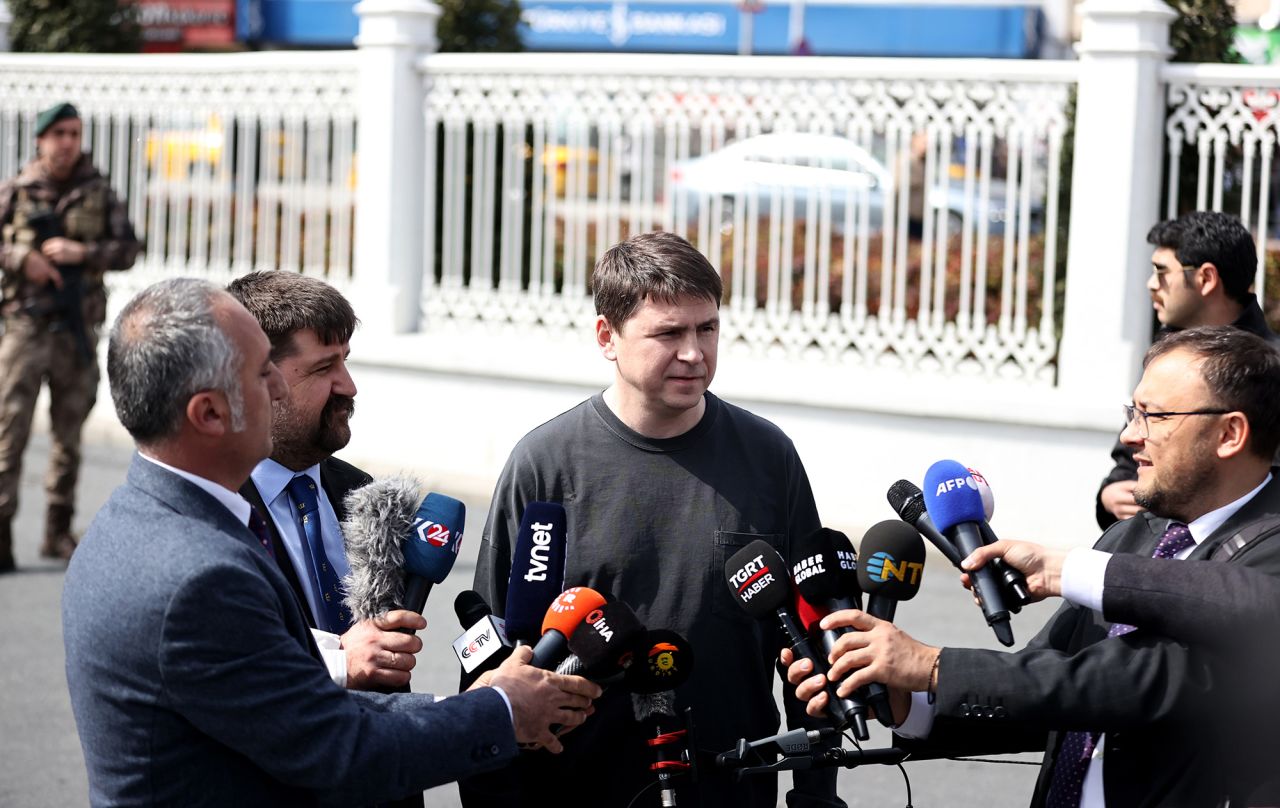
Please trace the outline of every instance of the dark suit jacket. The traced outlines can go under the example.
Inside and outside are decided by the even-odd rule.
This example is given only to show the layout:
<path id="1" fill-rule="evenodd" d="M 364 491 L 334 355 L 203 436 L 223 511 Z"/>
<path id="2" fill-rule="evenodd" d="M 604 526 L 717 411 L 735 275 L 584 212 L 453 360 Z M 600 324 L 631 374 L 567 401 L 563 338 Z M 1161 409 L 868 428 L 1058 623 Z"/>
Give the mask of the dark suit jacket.
<path id="1" fill-rule="evenodd" d="M 486 688 L 437 702 L 427 694 L 354 694 L 334 685 L 323 667 L 306 621 L 286 580 L 249 531 L 210 495 L 178 476 L 135 455 L 126 480 L 96 516 L 67 571 L 62 604 L 67 680 L 88 771 L 91 802 L 96 805 L 266 805 L 351 804 L 391 799 L 496 767 L 516 757 L 517 749 L 507 707 L 500 695 Z"/>
<path id="2" fill-rule="evenodd" d="M 1118 439 L 1110 452 L 1114 467 L 1103 480 L 1098 490 L 1095 503 L 1095 515 L 1100 528 L 1105 530 L 1117 521 L 1116 517 L 1104 508 L 1101 499 L 1101 491 L 1114 482 L 1137 479 L 1137 464 L 1133 457 L 1133 450 Z M 1280 350 L 1280 336 L 1270 330 L 1263 313 L 1255 297 L 1250 294 L 1250 299 L 1242 311 L 1240 316 L 1232 325 L 1237 328 L 1255 334 Z M 1171 329 L 1163 328 L 1157 332 L 1157 339 L 1164 334 L 1170 333 Z M 1280 452 L 1276 460 L 1280 463 Z"/>
<path id="3" fill-rule="evenodd" d="M 1106 732 L 1104 788 L 1108 806 L 1171 805 L 1216 805 L 1226 793 L 1246 786 L 1232 781 L 1223 762 L 1231 753 L 1214 708 L 1223 684 L 1212 655 L 1143 629 L 1114 639 L 1106 636 L 1110 624 L 1094 611 L 1069 604 L 1062 607 L 1024 650 L 1013 653 L 971 649 L 944 649 L 940 658 L 935 727 L 923 749 L 933 756 L 1041 749 L 1047 752 L 1032 804 L 1042 805 L 1063 729 Z M 1192 552 L 1191 559 L 1204 559 L 1248 525 L 1280 515 L 1280 480 L 1279 476 Z M 1102 551 L 1150 556 L 1168 521 L 1146 513 L 1114 525 L 1095 545 Z M 1226 563 L 1250 568 L 1280 579 L 1280 538 L 1266 537 L 1234 554 Z"/>

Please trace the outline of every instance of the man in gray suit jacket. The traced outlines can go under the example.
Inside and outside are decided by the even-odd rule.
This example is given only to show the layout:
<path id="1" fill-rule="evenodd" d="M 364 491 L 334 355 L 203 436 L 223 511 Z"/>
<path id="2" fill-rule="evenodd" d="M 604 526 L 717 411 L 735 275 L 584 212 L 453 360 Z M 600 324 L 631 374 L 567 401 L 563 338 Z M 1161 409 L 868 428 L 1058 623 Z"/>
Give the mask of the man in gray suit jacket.
<path id="1" fill-rule="evenodd" d="M 88 770 L 91 800 L 94 805 L 271 805 L 354 804 L 388 800 L 500 766 L 516 756 L 518 742 L 561 748 L 550 726 L 580 724 L 599 688 L 587 681 L 529 668 L 527 652 L 516 654 L 480 688 L 438 702 L 430 695 L 353 693 L 329 680 L 297 600 L 274 561 L 259 516 L 235 491 L 271 448 L 271 404 L 284 396 L 283 380 L 269 357 L 269 342 L 249 313 L 229 295 L 202 281 L 177 279 L 154 285 L 127 304 L 111 332 L 107 368 L 117 414 L 139 446 L 126 480 L 99 512 L 67 572 L 62 600 L 69 691 Z"/>
<path id="2" fill-rule="evenodd" d="M 1023 650 L 1014 653 L 924 646 L 890 624 L 853 610 L 824 618 L 823 627 L 851 626 L 858 629 L 838 641 L 830 674 L 842 695 L 870 682 L 883 682 L 895 691 L 895 718 L 902 719 L 898 732 L 925 742 L 902 741 L 926 756 L 1041 749 L 1046 753 L 1033 804 L 1064 806 L 1219 805 L 1224 798 L 1246 796 L 1252 785 L 1232 759 L 1232 730 L 1219 713 L 1222 684 L 1212 655 L 1145 630 L 1108 622 L 1095 610 L 1068 603 Z M 1215 557 L 1280 579 L 1280 540 L 1256 527 L 1280 517 L 1280 480 L 1273 479 L 1270 464 L 1280 437 L 1280 356 L 1259 337 L 1228 327 L 1192 329 L 1169 336 L 1150 348 L 1123 438 L 1135 451 L 1139 478 L 1135 494 L 1147 512 L 1111 527 L 1095 546 L 1103 552 L 1198 560 Z M 822 681 L 804 661 L 793 664 L 788 674 L 812 711 L 823 708 Z"/>

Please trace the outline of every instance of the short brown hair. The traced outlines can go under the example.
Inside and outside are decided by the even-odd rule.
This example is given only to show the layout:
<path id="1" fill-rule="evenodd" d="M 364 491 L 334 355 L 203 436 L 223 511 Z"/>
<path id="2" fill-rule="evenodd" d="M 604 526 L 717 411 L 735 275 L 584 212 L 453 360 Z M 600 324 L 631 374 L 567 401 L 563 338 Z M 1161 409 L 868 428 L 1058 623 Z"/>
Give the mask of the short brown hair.
<path id="1" fill-rule="evenodd" d="M 226 290 L 241 303 L 258 322 L 270 341 L 272 361 L 280 361 L 294 352 L 293 334 L 304 329 L 312 329 L 325 345 L 336 345 L 348 342 L 359 322 L 350 304 L 338 290 L 324 281 L 287 270 L 253 272 L 233 280 Z"/>
<path id="2" fill-rule="evenodd" d="M 611 326 L 620 329 L 646 298 L 672 304 L 683 296 L 712 301 L 719 307 L 723 291 L 721 278 L 709 261 L 686 240 L 672 233 L 657 231 L 634 236 L 609 248 L 596 264 L 592 277 L 592 286 L 597 314 L 604 316 Z"/>
<path id="3" fill-rule="evenodd" d="M 1144 360 L 1144 368 L 1158 358 L 1179 349 L 1187 350 L 1201 359 L 1200 372 L 1214 400 L 1211 405 L 1230 411 L 1241 411 L 1248 421 L 1251 433 L 1248 448 L 1257 457 L 1271 459 L 1280 445 L 1280 408 L 1276 404 L 1280 399 L 1280 353 L 1263 339 L 1251 333 L 1229 326 L 1195 328 L 1171 332 L 1150 347 Z"/>

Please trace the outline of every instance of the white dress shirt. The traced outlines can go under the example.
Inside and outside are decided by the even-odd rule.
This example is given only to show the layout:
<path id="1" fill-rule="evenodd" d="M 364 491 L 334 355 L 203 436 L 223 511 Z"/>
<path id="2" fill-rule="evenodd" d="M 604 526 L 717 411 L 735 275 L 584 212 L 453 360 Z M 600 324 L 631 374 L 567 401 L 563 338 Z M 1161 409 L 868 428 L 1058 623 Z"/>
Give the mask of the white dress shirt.
<path id="1" fill-rule="evenodd" d="M 1101 612 L 1106 566 L 1111 557 L 1110 553 L 1077 547 L 1069 552 L 1063 566 L 1061 581 L 1062 598 L 1073 604 Z M 1203 515 L 1187 525 L 1195 544 L 1178 553 L 1174 558 L 1184 560 L 1207 538 L 1261 491 L 1273 478 L 1269 473 L 1262 483 L 1240 498 L 1222 507 Z M 1082 787 L 1081 808 L 1105 808 L 1103 781 L 1105 734 L 1101 734 L 1097 742 Z M 935 705 L 929 703 L 927 693 L 913 693 L 910 712 L 896 732 L 906 737 L 927 738 L 931 730 L 936 711 Z"/>

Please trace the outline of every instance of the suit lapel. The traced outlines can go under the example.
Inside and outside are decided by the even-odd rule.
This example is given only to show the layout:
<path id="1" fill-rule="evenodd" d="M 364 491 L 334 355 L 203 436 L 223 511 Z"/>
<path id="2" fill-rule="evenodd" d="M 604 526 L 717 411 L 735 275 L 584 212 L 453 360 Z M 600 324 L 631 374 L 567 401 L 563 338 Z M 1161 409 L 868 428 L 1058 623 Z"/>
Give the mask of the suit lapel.
<path id="1" fill-rule="evenodd" d="M 1221 544 L 1245 527 L 1258 522 L 1269 516 L 1280 516 L 1280 483 L 1279 468 L 1273 467 L 1271 481 L 1196 548 L 1189 557 L 1189 560 L 1207 560 Z"/>
<path id="2" fill-rule="evenodd" d="M 241 494 L 264 517 L 272 545 L 275 561 L 286 579 L 310 627 L 315 628 L 317 624 L 309 606 L 297 573 L 288 554 L 280 534 L 266 504 L 251 477 L 240 489 Z"/>

